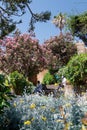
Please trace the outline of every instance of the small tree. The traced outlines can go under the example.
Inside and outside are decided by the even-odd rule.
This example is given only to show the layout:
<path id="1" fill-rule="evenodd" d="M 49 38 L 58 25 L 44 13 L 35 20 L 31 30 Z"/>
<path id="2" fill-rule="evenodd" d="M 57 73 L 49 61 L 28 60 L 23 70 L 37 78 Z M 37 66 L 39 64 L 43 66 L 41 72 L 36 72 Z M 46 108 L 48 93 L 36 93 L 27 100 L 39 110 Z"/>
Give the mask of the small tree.
<path id="1" fill-rule="evenodd" d="M 24 34 L 24 35 L 17 36 L 13 38 L 5 38 L 2 42 L 1 40 L 1 45 L 5 46 L 4 47 L 4 53 L 3 50 L 1 50 L 0 55 L 0 70 L 1 70 L 6 73 L 8 74 L 12 72 L 17 70 L 18 72 L 23 74 L 26 77 L 32 77 L 32 76 L 37 74 L 42 68 L 45 64 L 45 59 L 44 59 L 41 46 L 39 44 L 37 39 L 33 38 L 28 34 Z"/>
<path id="2" fill-rule="evenodd" d="M 84 12 L 84 13 L 76 15 L 73 15 L 69 17 L 68 22 L 68 28 L 74 36 L 79 37 L 85 44 L 87 47 L 87 12 Z"/>
<path id="3" fill-rule="evenodd" d="M 67 34 L 58 36 L 53 37 L 55 38 L 50 38 L 49 40 L 45 41 L 45 43 L 43 45 L 44 56 L 47 58 L 48 69 L 52 72 L 53 72 L 53 73 L 58 71 L 58 69 L 67 64 L 70 59 L 73 55 L 77 53 L 77 50 L 75 44 L 73 44 L 73 40 L 71 35 L 68 33 Z"/>
<path id="4" fill-rule="evenodd" d="M 54 18 L 52 22 L 56 25 L 54 26 L 58 27 L 60 30 L 60 34 L 62 34 L 62 31 L 66 23 L 65 16 L 64 14 L 60 13 L 58 14 L 60 15 L 54 16 Z"/>

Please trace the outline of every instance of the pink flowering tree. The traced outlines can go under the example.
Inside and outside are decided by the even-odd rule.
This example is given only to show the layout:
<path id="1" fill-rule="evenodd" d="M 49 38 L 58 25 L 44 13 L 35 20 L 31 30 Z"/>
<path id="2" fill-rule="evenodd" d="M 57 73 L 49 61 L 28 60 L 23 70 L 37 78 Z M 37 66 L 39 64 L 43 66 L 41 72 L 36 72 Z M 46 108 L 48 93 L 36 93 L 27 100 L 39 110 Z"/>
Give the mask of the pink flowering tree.
<path id="1" fill-rule="evenodd" d="M 69 34 L 71 33 L 65 33 L 67 34 L 62 35 L 64 34 L 58 36 L 52 37 L 48 40 L 44 42 L 43 46 L 44 50 L 43 48 L 44 56 L 45 56 L 47 61 L 48 67 L 49 70 L 54 73 L 54 72 L 58 71 L 58 69 L 66 65 L 72 56 L 77 53 L 77 50 L 75 44 L 73 44 L 73 37 Z"/>
<path id="2" fill-rule="evenodd" d="M 37 74 L 44 66 L 46 64 L 45 61 L 46 61 L 43 55 L 42 47 L 40 45 L 37 39 L 33 38 L 31 35 L 27 34 L 23 34 L 23 35 L 16 36 L 13 38 L 4 38 L 4 40 L 0 40 L 0 44 L 2 47 L 2 49 L 0 49 L 0 70 L 1 70 L 6 73 L 7 73 L 7 74 L 16 70 L 21 73 L 25 75 L 27 77 L 32 77 L 32 76 Z"/>

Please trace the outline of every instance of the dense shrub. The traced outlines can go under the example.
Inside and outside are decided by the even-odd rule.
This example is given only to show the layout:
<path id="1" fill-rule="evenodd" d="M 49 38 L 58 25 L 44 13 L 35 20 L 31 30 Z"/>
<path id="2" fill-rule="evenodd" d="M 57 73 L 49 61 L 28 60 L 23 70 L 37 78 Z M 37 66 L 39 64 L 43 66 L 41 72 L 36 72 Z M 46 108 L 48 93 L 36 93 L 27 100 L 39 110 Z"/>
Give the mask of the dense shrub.
<path id="1" fill-rule="evenodd" d="M 33 88 L 33 84 L 26 79 L 22 74 L 17 71 L 13 71 L 15 72 L 10 73 L 8 77 L 9 83 L 12 87 L 15 93 L 18 94 L 23 94 L 24 90 L 25 88 L 28 93 L 31 93 Z"/>
<path id="2" fill-rule="evenodd" d="M 53 75 L 51 74 L 49 73 L 51 72 L 47 72 L 44 76 L 43 81 L 44 84 L 51 84 L 55 83 L 55 80 Z"/>
<path id="3" fill-rule="evenodd" d="M 81 88 L 82 86 L 83 88 L 83 89 L 87 87 L 87 52 L 86 54 L 82 54 L 76 55 L 73 57 L 71 59 L 67 65 L 67 66 L 62 69 L 60 69 L 60 72 L 68 78 L 75 87 L 76 90 L 77 88 L 77 90 Z"/>
<path id="4" fill-rule="evenodd" d="M 0 114 L 4 112 L 3 110 L 4 108 L 9 106 L 8 100 L 9 101 L 11 99 L 12 95 L 10 93 L 10 88 L 9 87 L 5 85 L 5 79 L 6 81 L 5 75 L 1 74 L 0 75 Z"/>
<path id="5" fill-rule="evenodd" d="M 74 98 L 76 97 L 70 98 L 70 97 L 66 99 L 63 97 L 57 98 L 59 99 L 51 97 L 53 96 L 44 97 L 46 96 L 32 95 L 25 95 L 23 96 L 17 97 L 16 99 L 11 102 L 11 108 L 6 110 L 4 115 L 1 117 L 0 118 L 0 122 L 1 130 L 45 130 L 43 129 L 48 130 L 80 130 L 81 128 L 84 124 L 82 124 L 81 120 L 83 116 L 83 114 L 87 112 L 87 102 L 85 97 L 84 102 L 83 104 L 83 98 L 81 97 Z"/>

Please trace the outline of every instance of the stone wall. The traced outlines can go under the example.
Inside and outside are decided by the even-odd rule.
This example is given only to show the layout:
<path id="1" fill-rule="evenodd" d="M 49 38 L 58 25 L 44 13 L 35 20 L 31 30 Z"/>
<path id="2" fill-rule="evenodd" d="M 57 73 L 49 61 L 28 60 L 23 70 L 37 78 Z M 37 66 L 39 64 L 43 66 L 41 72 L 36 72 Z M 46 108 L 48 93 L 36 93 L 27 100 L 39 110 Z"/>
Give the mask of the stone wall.
<path id="1" fill-rule="evenodd" d="M 83 42 L 79 42 L 77 43 L 76 43 L 78 54 L 85 53 L 87 53 L 87 46 L 86 48 Z"/>
<path id="2" fill-rule="evenodd" d="M 46 69 L 42 70 L 44 71 L 39 72 L 39 74 L 37 76 L 37 81 L 38 79 L 41 83 L 43 80 L 44 75 L 49 71 Z"/>

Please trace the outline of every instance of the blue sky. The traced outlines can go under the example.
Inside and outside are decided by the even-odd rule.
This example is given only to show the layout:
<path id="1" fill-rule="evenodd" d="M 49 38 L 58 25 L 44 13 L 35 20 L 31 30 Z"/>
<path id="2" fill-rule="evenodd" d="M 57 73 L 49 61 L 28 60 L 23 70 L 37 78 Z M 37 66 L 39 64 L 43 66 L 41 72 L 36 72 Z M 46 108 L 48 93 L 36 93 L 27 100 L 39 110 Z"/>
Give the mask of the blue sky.
<path id="1" fill-rule="evenodd" d="M 81 13 L 85 11 L 87 11 L 87 4 L 86 0 L 33 0 L 33 1 L 30 6 L 33 12 L 37 13 L 48 10 L 49 11 L 51 11 L 52 17 L 51 15 L 51 20 L 46 22 L 47 23 L 36 23 L 35 26 L 35 31 L 36 37 L 39 41 L 40 43 L 44 43 L 43 42 L 51 37 L 55 36 L 59 34 L 59 29 L 55 27 L 55 26 L 52 22 L 53 17 L 57 15 L 58 13 L 63 12 L 61 13 L 66 13 L 68 15 L 77 14 Z M 27 33 L 27 31 L 29 23 L 30 14 L 27 10 L 27 13 L 22 17 L 23 23 L 19 25 L 18 26 L 19 30 L 20 28 L 21 33 Z"/>

